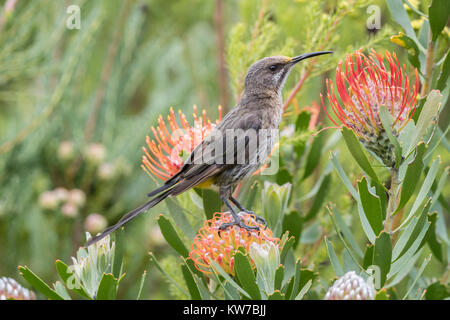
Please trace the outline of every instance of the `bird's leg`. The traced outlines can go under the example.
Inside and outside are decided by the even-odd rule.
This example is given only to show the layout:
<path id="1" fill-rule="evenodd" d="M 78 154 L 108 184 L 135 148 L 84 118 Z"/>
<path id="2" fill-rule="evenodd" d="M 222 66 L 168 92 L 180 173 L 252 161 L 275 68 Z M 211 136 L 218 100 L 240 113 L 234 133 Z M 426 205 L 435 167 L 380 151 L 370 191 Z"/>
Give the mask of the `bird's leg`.
<path id="1" fill-rule="evenodd" d="M 238 200 L 231 196 L 229 198 L 241 211 L 245 212 L 254 216 L 256 221 L 261 223 L 265 226 L 263 227 L 267 227 L 267 223 L 265 219 L 257 215 L 252 211 L 248 210 L 245 208 L 243 206 Z"/>
<path id="2" fill-rule="evenodd" d="M 219 228 L 219 231 L 225 230 L 229 227 L 236 225 L 250 232 L 250 231 L 255 230 L 259 230 L 259 227 L 255 226 L 249 226 L 245 224 L 239 216 L 234 210 L 231 205 L 225 197 L 221 198 L 224 203 L 229 209 L 234 220 L 233 222 L 227 223 L 222 224 Z"/>

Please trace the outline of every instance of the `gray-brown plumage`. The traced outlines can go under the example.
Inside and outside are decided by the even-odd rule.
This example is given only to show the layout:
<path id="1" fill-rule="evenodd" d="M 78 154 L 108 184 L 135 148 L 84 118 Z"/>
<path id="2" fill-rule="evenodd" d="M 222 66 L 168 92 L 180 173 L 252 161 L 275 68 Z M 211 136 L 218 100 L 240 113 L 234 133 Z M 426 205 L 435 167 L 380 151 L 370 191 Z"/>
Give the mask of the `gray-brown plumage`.
<path id="1" fill-rule="evenodd" d="M 276 137 L 272 130 L 278 129 L 282 114 L 282 100 L 281 91 L 288 75 L 294 65 L 304 59 L 323 54 L 332 53 L 329 51 L 309 53 L 292 58 L 281 56 L 267 57 L 254 63 L 249 69 L 245 78 L 245 87 L 243 95 L 238 104 L 231 110 L 205 139 L 198 144 L 178 173 L 166 181 L 164 185 L 148 194 L 152 199 L 143 205 L 126 214 L 114 225 L 108 228 L 102 233 L 90 239 L 85 246 L 89 246 L 117 229 L 139 214 L 151 208 L 169 196 L 176 196 L 200 184 L 210 184 L 218 187 L 221 199 L 231 212 L 234 222 L 221 226 L 221 230 L 235 224 L 248 230 L 258 228 L 245 225 L 232 207 L 231 202 L 241 211 L 254 214 L 253 212 L 246 209 L 232 196 L 233 187 L 239 182 L 253 173 L 263 164 L 272 149 L 273 143 Z M 255 218 L 265 224 L 264 219 L 255 215 Z"/>

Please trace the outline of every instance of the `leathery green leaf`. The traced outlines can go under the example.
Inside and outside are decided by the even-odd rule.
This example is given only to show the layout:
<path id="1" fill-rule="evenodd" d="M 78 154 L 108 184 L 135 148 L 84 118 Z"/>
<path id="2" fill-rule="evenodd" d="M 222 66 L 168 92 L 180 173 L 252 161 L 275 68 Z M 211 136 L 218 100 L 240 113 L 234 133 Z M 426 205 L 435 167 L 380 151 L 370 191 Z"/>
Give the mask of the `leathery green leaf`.
<path id="1" fill-rule="evenodd" d="M 402 185 L 400 199 L 399 203 L 396 210 L 394 214 L 396 213 L 404 207 L 417 188 L 418 182 L 420 179 L 423 168 L 423 157 L 426 150 L 426 146 L 422 141 L 417 147 L 414 159 L 409 163 L 403 180 Z"/>
<path id="2" fill-rule="evenodd" d="M 19 266 L 18 268 L 20 272 L 23 277 L 30 285 L 43 294 L 48 298 L 52 300 L 64 300 L 64 298 L 57 293 L 57 292 L 52 289 L 42 280 L 27 267 Z"/>
<path id="3" fill-rule="evenodd" d="M 325 237 L 325 240 L 329 257 L 333 268 L 337 276 L 340 277 L 344 275 L 343 269 L 339 260 L 335 252 L 333 247 L 329 241 L 327 237 Z"/>
<path id="4" fill-rule="evenodd" d="M 364 176 L 361 181 L 358 182 L 358 187 L 361 200 L 361 205 L 363 209 L 365 215 L 376 236 L 383 230 L 383 215 L 381 203 L 380 198 L 376 195 L 370 192 L 368 188 L 368 182 Z"/>
<path id="5" fill-rule="evenodd" d="M 186 257 L 190 254 L 184 243 L 180 238 L 178 234 L 169 219 L 168 219 L 164 216 L 161 214 L 158 219 L 158 225 L 160 226 L 161 232 L 166 240 L 178 253 L 184 257 Z"/>
<path id="6" fill-rule="evenodd" d="M 253 270 L 250 264 L 248 257 L 240 252 L 238 252 L 234 255 L 235 261 L 235 268 L 237 277 L 243 288 L 250 295 L 252 299 L 260 300 L 261 296 L 260 291 L 256 282 L 256 278 Z"/>
<path id="7" fill-rule="evenodd" d="M 381 184 L 379 179 L 371 165 L 360 143 L 352 130 L 345 127 L 343 127 L 341 131 L 347 146 L 350 152 L 359 165 L 367 174 L 372 180 L 380 184 Z"/>
<path id="8" fill-rule="evenodd" d="M 376 238 L 375 243 L 373 261 L 373 265 L 379 266 L 380 272 L 380 286 L 382 287 L 386 281 L 388 272 L 390 271 L 392 255 L 392 250 L 391 239 L 389 235 L 385 232 L 381 232 L 381 234 Z"/>

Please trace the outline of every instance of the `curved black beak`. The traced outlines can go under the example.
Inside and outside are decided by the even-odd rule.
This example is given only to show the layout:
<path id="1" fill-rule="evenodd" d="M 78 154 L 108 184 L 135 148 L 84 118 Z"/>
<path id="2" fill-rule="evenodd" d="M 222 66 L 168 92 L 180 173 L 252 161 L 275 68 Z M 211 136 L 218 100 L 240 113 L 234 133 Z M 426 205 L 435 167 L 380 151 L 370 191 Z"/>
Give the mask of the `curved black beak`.
<path id="1" fill-rule="evenodd" d="M 313 52 L 300 55 L 293 58 L 292 59 L 290 62 L 295 64 L 305 59 L 307 59 L 316 56 L 320 55 L 334 53 L 331 51 L 319 51 L 317 52 Z"/>

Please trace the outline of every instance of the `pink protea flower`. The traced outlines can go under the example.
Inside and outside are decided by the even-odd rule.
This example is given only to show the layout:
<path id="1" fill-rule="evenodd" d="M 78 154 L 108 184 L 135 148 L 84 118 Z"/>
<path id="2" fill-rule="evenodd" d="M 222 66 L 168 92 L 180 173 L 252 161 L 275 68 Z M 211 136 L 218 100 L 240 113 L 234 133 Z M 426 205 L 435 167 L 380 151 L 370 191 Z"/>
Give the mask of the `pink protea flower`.
<path id="1" fill-rule="evenodd" d="M 224 271 L 231 275 L 234 275 L 234 260 L 233 255 L 237 252 L 239 247 L 243 247 L 245 252 L 249 252 L 251 244 L 255 243 L 260 245 L 268 242 L 272 242 L 278 246 L 282 241 L 278 238 L 274 238 L 271 230 L 256 222 L 252 214 L 243 214 L 241 217 L 244 223 L 250 226 L 258 226 L 261 230 L 250 232 L 236 226 L 230 227 L 219 233 L 219 228 L 222 224 L 231 222 L 233 218 L 229 213 L 215 213 L 212 219 L 205 221 L 203 226 L 198 232 L 193 242 L 191 251 L 189 255 L 194 262 L 197 269 L 206 274 L 210 274 L 210 261 L 212 260 L 218 263 Z M 252 267 L 255 268 L 254 260 L 250 260 Z"/>
<path id="2" fill-rule="evenodd" d="M 332 122 L 338 127 L 343 126 L 353 130 L 365 147 L 375 153 L 388 166 L 394 166 L 393 148 L 388 139 L 379 116 L 380 107 L 385 106 L 392 116 L 393 120 L 392 131 L 396 137 L 411 119 L 415 110 L 419 84 L 417 69 L 415 71 L 415 85 L 411 87 L 411 82 L 406 73 L 406 66 L 401 67 L 395 54 L 391 54 L 386 51 L 384 55 L 378 54 L 373 49 L 367 57 L 360 50 L 346 56 L 343 71 L 343 61 L 340 62 L 336 70 L 336 85 L 341 104 L 336 97 L 333 83 L 331 79 L 326 80 L 328 92 L 327 96 L 332 110 L 335 117 L 332 117 L 325 107 L 321 96 L 322 104 L 325 112 Z"/>
<path id="3" fill-rule="evenodd" d="M 325 300 L 374 300 L 376 292 L 374 288 L 369 284 L 361 277 L 357 275 L 354 271 L 350 271 L 337 280 L 333 284 L 326 293 Z"/>
<path id="4" fill-rule="evenodd" d="M 173 176 L 180 169 L 184 162 L 183 156 L 190 154 L 193 150 L 213 129 L 215 125 L 207 117 L 204 109 L 201 117 L 197 117 L 197 109 L 195 105 L 193 108 L 194 125 L 190 126 L 186 119 L 185 115 L 179 110 L 179 121 L 182 126 L 178 125 L 173 108 L 171 108 L 168 118 L 169 129 L 161 115 L 158 120 L 158 125 L 156 128 L 152 127 L 152 131 L 154 136 L 155 141 L 148 136 L 146 138 L 147 148 L 143 147 L 144 153 L 141 166 L 147 173 L 151 173 L 162 180 L 166 180 Z M 220 122 L 222 115 L 222 109 L 220 105 L 218 108 L 219 114 L 219 118 L 216 123 Z"/>
<path id="5" fill-rule="evenodd" d="M 36 296 L 34 292 L 22 286 L 13 279 L 6 277 L 0 277 L 0 300 L 14 299 L 15 300 L 36 300 Z"/>

